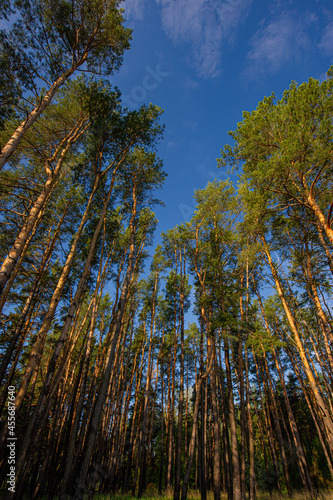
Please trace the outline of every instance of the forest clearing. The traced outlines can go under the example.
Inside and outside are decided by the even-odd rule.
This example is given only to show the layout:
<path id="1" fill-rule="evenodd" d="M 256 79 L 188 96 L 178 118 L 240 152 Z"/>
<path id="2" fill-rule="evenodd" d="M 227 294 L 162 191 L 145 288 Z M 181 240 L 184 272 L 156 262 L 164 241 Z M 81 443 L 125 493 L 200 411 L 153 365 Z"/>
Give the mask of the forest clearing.
<path id="1" fill-rule="evenodd" d="M 178 185 L 192 182 L 194 157 L 181 169 L 159 155 L 169 111 L 149 101 L 149 93 L 160 89 L 170 74 L 158 64 L 145 67 L 146 74 L 124 97 L 112 78 L 120 72 L 131 43 L 135 46 L 135 31 L 126 24 L 124 6 L 130 16 L 142 2 L 110 0 L 6 0 L 0 4 L 0 398 L 0 493 L 4 499 L 127 500 L 134 498 L 224 500 L 331 500 L 333 491 L 333 65 L 318 77 L 309 76 L 301 84 L 291 80 L 279 97 L 272 91 L 235 118 L 227 142 L 218 137 L 220 155 L 212 177 L 193 189 L 193 208 L 184 219 L 161 229 L 157 214 L 173 207 Z M 186 97 L 204 84 L 204 78 L 219 78 L 211 62 L 217 55 L 210 42 L 210 65 L 196 82 L 185 77 Z M 246 17 L 250 4 L 245 9 L 241 0 L 214 12 L 223 24 L 228 12 Z M 165 24 L 171 3 L 151 2 L 151 10 L 164 16 L 157 29 Z M 175 150 L 176 133 L 163 152 Z M 187 120 L 185 128 L 195 134 L 196 124 Z M 326 50 L 327 26 L 319 45 Z M 196 148 L 183 136 L 182 147 Z M 134 71 L 134 62 L 126 66 L 127 75 Z M 192 12 L 189 25 L 200 21 Z"/>

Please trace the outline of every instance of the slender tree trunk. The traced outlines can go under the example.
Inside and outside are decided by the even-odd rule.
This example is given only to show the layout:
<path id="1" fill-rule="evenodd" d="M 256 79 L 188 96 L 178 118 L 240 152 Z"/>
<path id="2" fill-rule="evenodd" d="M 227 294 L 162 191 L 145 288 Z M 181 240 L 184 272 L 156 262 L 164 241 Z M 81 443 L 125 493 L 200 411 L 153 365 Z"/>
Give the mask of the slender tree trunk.
<path id="1" fill-rule="evenodd" d="M 77 488 L 83 490 L 87 489 L 86 479 L 98 429 L 103 407 L 107 393 L 107 390 L 113 364 L 117 342 L 121 333 L 123 319 L 131 283 L 133 279 L 134 266 L 135 260 L 135 238 L 136 230 L 137 198 L 136 187 L 134 183 L 132 192 L 133 202 L 131 219 L 129 224 L 130 232 L 130 246 L 128 264 L 117 311 L 117 315 L 112 337 L 108 351 L 106 365 L 90 425 L 90 432 L 87 438 L 86 447 L 82 462 L 80 474 L 77 483 Z"/>
<path id="2" fill-rule="evenodd" d="M 283 371 L 279 362 L 278 355 L 274 349 L 272 353 L 276 368 L 278 372 L 288 416 L 288 418 L 294 441 L 297 458 L 297 463 L 304 488 L 307 488 L 312 495 L 313 489 L 309 471 L 303 447 L 296 422 L 290 403 L 286 387 L 284 378 Z"/>
<path id="3" fill-rule="evenodd" d="M 260 376 L 259 365 L 255 354 L 253 351 L 253 356 L 256 369 L 257 376 L 258 386 L 265 423 L 267 437 L 274 469 L 274 481 L 269 475 L 267 479 L 269 483 L 271 490 L 275 481 L 279 493 L 281 493 L 281 488 L 279 476 L 278 458 L 277 457 L 274 439 L 274 434 L 268 405 L 267 396 L 266 399 L 262 393 L 260 382 Z"/>
<path id="4" fill-rule="evenodd" d="M 294 415 L 290 403 L 286 387 L 283 371 L 279 362 L 278 354 L 273 348 L 272 353 L 273 359 L 279 376 L 287 412 L 288 418 L 294 441 L 298 467 L 303 485 L 303 487 L 307 489 L 313 494 L 313 490 L 312 483 L 303 447 Z M 265 324 L 267 332 L 271 335 L 270 329 L 268 323 L 265 313 L 260 295 L 256 287 L 256 292 Z"/>
<path id="5" fill-rule="evenodd" d="M 204 387 L 207 386 L 207 381 L 205 378 L 205 382 L 200 385 L 201 396 L 200 415 L 200 445 L 199 449 L 200 457 L 200 486 L 201 500 L 206 500 L 207 496 L 206 471 L 206 421 L 207 417 L 206 406 L 206 396 L 207 392 Z M 200 373 L 203 373 L 203 355 L 204 357 L 203 348 L 203 326 L 201 321 L 200 353 L 200 358 L 201 364 L 200 369 Z"/>
<path id="6" fill-rule="evenodd" d="M 179 294 L 180 298 L 180 345 L 181 349 L 180 362 L 179 394 L 178 413 L 177 436 L 176 461 L 175 472 L 174 500 L 179 500 L 180 496 L 180 487 L 182 466 L 182 462 L 181 458 L 182 454 L 182 438 L 183 414 L 184 392 L 184 298 L 183 281 L 185 277 L 182 272 L 182 256 L 180 251 L 180 257 L 181 279 Z"/>
<path id="7" fill-rule="evenodd" d="M 232 465 L 232 480 L 233 500 L 242 500 L 241 485 L 241 475 L 239 459 L 237 436 L 234 402 L 232 384 L 231 371 L 229 357 L 229 347 L 228 342 L 226 339 L 224 343 L 225 345 L 224 351 L 225 357 L 225 363 L 227 383 L 229 406 L 230 434 L 231 443 Z"/>
<path id="8" fill-rule="evenodd" d="M 213 482 L 214 500 L 220 500 L 221 484 L 221 476 L 220 441 L 220 430 L 218 409 L 217 400 L 218 396 L 217 393 L 216 374 L 218 369 L 217 364 L 217 359 L 215 351 L 214 356 L 215 361 L 213 369 L 210 377 L 211 385 L 212 408 L 213 410 L 213 431 L 214 439 L 213 462 Z"/>
<path id="9" fill-rule="evenodd" d="M 315 424 L 319 438 L 321 444 L 323 449 L 330 472 L 333 478 L 333 465 L 327 444 L 325 440 L 325 433 L 323 433 L 320 424 L 318 420 L 318 412 L 314 407 L 314 405 L 308 393 L 307 387 L 305 386 L 302 374 L 301 374 L 293 356 L 291 352 L 288 350 L 289 359 L 291 360 L 294 370 L 300 384 L 313 420 Z"/>
<path id="10" fill-rule="evenodd" d="M 88 54 L 85 52 L 80 60 L 73 64 L 71 68 L 62 74 L 52 85 L 38 105 L 31 111 L 27 117 L 17 128 L 5 146 L 1 149 L 0 160 L 0 172 L 12 154 L 14 153 L 25 134 L 47 107 L 48 107 L 57 91 L 75 71 L 85 61 Z"/>
<path id="11" fill-rule="evenodd" d="M 170 491 L 171 485 L 172 463 L 172 457 L 174 445 L 174 417 L 175 395 L 175 376 L 177 356 L 177 335 L 175 335 L 174 346 L 173 358 L 172 371 L 172 382 L 170 394 L 171 398 L 170 410 L 169 415 L 169 430 L 168 434 L 169 436 L 168 449 L 167 453 L 168 455 L 167 459 L 166 482 L 166 489 Z"/>
<path id="12" fill-rule="evenodd" d="M 212 369 L 213 365 L 213 357 L 211 357 L 210 361 L 205 373 L 201 374 L 198 379 L 196 383 L 196 396 L 194 409 L 193 416 L 193 421 L 192 432 L 189 447 L 189 453 L 188 458 L 185 469 L 186 469 L 185 475 L 183 480 L 182 489 L 181 500 L 187 500 L 187 496 L 188 484 L 189 480 L 194 457 L 196 436 L 197 434 L 197 425 L 198 421 L 199 405 L 201 394 L 201 387 L 203 382 L 209 375 Z"/>
<path id="13" fill-rule="evenodd" d="M 138 498 L 141 498 L 146 488 L 147 460 L 148 434 L 148 428 L 149 406 L 151 387 L 152 368 L 153 356 L 153 334 L 154 314 L 152 314 L 151 322 L 151 328 L 149 340 L 149 351 L 148 358 L 147 375 L 145 393 L 141 431 L 142 438 L 141 441 L 141 459 L 140 468 L 139 485 Z M 157 287 L 157 279 L 156 277 L 155 291 Z M 153 308 L 154 310 L 154 303 Z"/>
<path id="14" fill-rule="evenodd" d="M 310 207 L 314 213 L 317 220 L 320 226 L 325 233 L 331 244 L 332 246 L 333 244 L 333 231 L 328 222 L 327 219 L 322 212 L 315 199 L 313 195 L 312 189 L 311 188 L 307 194 L 307 200 Z"/>
<path id="15" fill-rule="evenodd" d="M 20 408 L 28 387 L 32 375 L 38 365 L 41 354 L 42 346 L 57 308 L 61 295 L 67 281 L 75 254 L 77 246 L 85 224 L 88 218 L 90 211 L 90 207 L 99 182 L 98 177 L 95 177 L 95 182 L 77 232 L 66 260 L 65 264 L 53 295 L 43 322 L 34 345 L 31 351 L 28 362 L 16 399 L 16 407 L 18 413 Z"/>
<path id="16" fill-rule="evenodd" d="M 242 500 L 246 500 L 246 412 L 244 396 L 244 372 L 243 349 L 243 345 L 242 334 L 240 330 L 239 334 L 237 358 L 237 363 L 235 362 L 236 369 L 238 381 L 239 394 L 240 398 L 240 416 L 241 438 L 241 453 L 240 457 L 241 477 Z M 240 300 L 240 305 L 241 320 L 243 323 L 245 315 L 243 305 L 243 284 L 244 280 L 243 273 L 243 269 L 241 269 L 240 283 L 241 287 Z"/>
<path id="17" fill-rule="evenodd" d="M 62 494 L 66 491 L 68 480 L 70 476 L 72 464 L 73 461 L 78 427 L 86 394 L 85 391 L 91 352 L 92 348 L 93 336 L 97 311 L 97 298 L 95 293 L 91 323 L 89 329 L 87 344 L 84 355 L 80 389 L 80 394 L 78 402 L 76 406 L 75 416 L 71 427 L 71 434 L 68 447 L 66 454 L 66 464 L 62 484 Z"/>
<path id="18" fill-rule="evenodd" d="M 50 244 L 44 253 L 43 258 L 33 284 L 21 313 L 20 318 L 15 328 L 9 345 L 3 358 L 0 369 L 0 381 L 2 381 L 9 363 L 17 341 L 21 334 L 22 329 L 34 299 L 36 291 L 45 272 L 45 269 L 54 249 L 57 240 L 59 236 L 60 230 L 66 214 L 67 214 L 68 204 L 58 224 Z"/>
<path id="19" fill-rule="evenodd" d="M 333 372 L 333 359 L 332 352 L 331 348 L 329 344 L 329 339 L 333 343 L 332 329 L 327 317 L 322 307 L 318 294 L 316 285 L 313 278 L 311 267 L 311 261 L 308 246 L 305 240 L 305 245 L 307 262 L 306 271 L 307 277 L 309 281 L 309 285 L 311 289 L 311 293 L 309 290 L 309 294 L 316 308 L 323 337 L 326 354 L 329 363 L 330 371 L 330 377 L 332 382 Z"/>
<path id="20" fill-rule="evenodd" d="M 161 376 L 161 427 L 160 450 L 160 458 L 159 475 L 159 479 L 158 492 L 160 496 L 162 494 L 163 474 L 164 451 L 164 395 L 164 369 L 163 354 L 162 352 L 160 364 Z M 162 339 L 161 351 L 163 348 L 163 337 Z"/>
<path id="21" fill-rule="evenodd" d="M 224 491 L 228 493 L 228 499 L 232 500 L 232 468 L 231 451 L 228 428 L 228 418 L 227 405 L 224 384 L 224 377 L 222 368 L 221 351 L 221 345 L 219 348 L 219 373 L 218 371 L 220 385 L 221 395 L 222 417 L 222 427 L 223 449 L 224 476 L 225 475 Z"/>
<path id="22" fill-rule="evenodd" d="M 246 398 L 246 413 L 247 417 L 248 437 L 248 444 L 249 466 L 249 500 L 254 500 L 256 497 L 256 486 L 255 463 L 254 436 L 253 427 L 253 423 L 251 409 L 249 372 L 248 351 L 245 347 L 245 376 Z"/>
<path id="23" fill-rule="evenodd" d="M 33 205 L 25 223 L 18 235 L 13 246 L 2 264 L 0 271 L 0 293 L 1 295 L 12 273 L 30 235 L 40 212 L 44 206 L 53 188 L 67 154 L 73 143 L 75 143 L 87 128 L 86 119 L 84 119 L 78 123 L 66 138 L 65 147 L 63 147 L 54 170 L 50 169 L 50 165 L 57 155 L 58 151 L 54 154 L 54 158 L 47 160 L 45 166 L 48 177 L 42 191 Z"/>
<path id="24" fill-rule="evenodd" d="M 274 394 L 274 389 L 271 380 L 265 352 L 263 357 L 264 363 L 264 371 L 263 378 L 266 395 L 269 411 L 273 417 L 280 447 L 281 459 L 288 493 L 291 497 L 292 493 L 290 483 L 289 473 L 288 466 L 284 444 L 282 434 L 276 402 Z"/>
<path id="25" fill-rule="evenodd" d="M 136 417 L 138 410 L 140 398 L 139 397 L 139 390 L 141 385 L 141 381 L 143 372 L 144 356 L 145 344 L 146 346 L 146 341 L 142 343 L 142 347 L 141 364 L 139 373 L 136 380 L 135 401 L 133 413 L 131 430 L 129 443 L 128 460 L 125 473 L 122 490 L 122 494 L 126 494 L 129 490 L 129 479 L 132 462 L 134 456 L 135 448 L 135 441 L 136 421 Z"/>
<path id="26" fill-rule="evenodd" d="M 280 298 L 294 338 L 295 344 L 303 364 L 309 383 L 317 404 L 320 411 L 320 414 L 326 429 L 330 451 L 333 453 L 333 423 L 325 403 L 320 393 L 306 354 L 303 344 L 297 329 L 294 317 L 285 297 L 283 289 L 271 257 L 268 246 L 263 237 L 262 239 L 264 246 L 264 251 L 268 261 L 276 286 Z"/>

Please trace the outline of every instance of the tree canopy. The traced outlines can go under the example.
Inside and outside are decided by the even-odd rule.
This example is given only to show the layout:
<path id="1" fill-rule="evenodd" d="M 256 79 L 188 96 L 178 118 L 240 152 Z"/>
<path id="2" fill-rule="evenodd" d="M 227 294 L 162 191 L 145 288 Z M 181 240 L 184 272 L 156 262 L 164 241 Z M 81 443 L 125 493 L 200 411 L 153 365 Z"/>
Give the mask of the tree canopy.
<path id="1" fill-rule="evenodd" d="M 91 498 L 95 495 L 172 493 L 174 500 L 186 500 L 193 488 L 206 500 L 208 490 L 219 500 L 223 494 L 230 500 L 254 500 L 265 492 L 291 495 L 300 489 L 312 499 L 319 489 L 333 490 L 333 454 L 332 215 L 332 150 L 333 70 L 323 82 L 312 79 L 300 85 L 293 82 L 280 99 L 267 97 L 230 132 L 233 143 L 222 148 L 219 167 L 239 168 L 239 183 L 216 179 L 194 193 L 196 208 L 190 220 L 163 232 L 155 251 L 152 246 L 158 222 L 153 209 L 164 202 L 158 197 L 168 172 L 156 148 L 163 134 L 162 109 L 152 103 L 131 111 L 122 106 L 121 92 L 104 77 L 118 70 L 131 36 L 117 0 L 6 0 L 0 4 L 0 16 L 9 23 L 0 33 L 1 166 L 0 201 L 0 329 L 1 487 L 12 498 Z"/>

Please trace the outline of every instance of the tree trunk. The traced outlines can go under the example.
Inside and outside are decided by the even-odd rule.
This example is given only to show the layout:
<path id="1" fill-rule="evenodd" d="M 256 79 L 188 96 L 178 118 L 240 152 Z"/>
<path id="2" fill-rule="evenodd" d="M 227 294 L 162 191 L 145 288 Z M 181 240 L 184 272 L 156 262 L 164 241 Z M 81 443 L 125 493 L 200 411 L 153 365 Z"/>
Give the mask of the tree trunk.
<path id="1" fill-rule="evenodd" d="M 9 345 L 3 358 L 0 369 L 0 381 L 2 381 L 9 363 L 17 341 L 20 336 L 23 326 L 34 299 L 36 291 L 45 272 L 45 268 L 51 256 L 58 238 L 62 224 L 67 213 L 68 205 L 67 205 L 54 233 L 52 240 L 48 247 L 44 253 L 43 258 L 29 294 L 21 313 L 20 318 L 17 324 Z"/>
<path id="2" fill-rule="evenodd" d="M 180 251 L 180 257 L 181 279 L 179 294 L 180 298 L 180 345 L 181 349 L 180 362 L 179 395 L 178 412 L 177 435 L 177 442 L 175 466 L 175 477 L 174 496 L 174 500 L 179 500 L 180 496 L 180 488 L 182 465 L 182 436 L 184 391 L 184 300 L 183 281 L 185 277 L 182 272 L 182 256 Z"/>
<path id="3" fill-rule="evenodd" d="M 109 348 L 107 354 L 106 365 L 91 421 L 89 434 L 87 440 L 85 451 L 82 461 L 80 474 L 77 483 L 77 489 L 85 491 L 89 485 L 86 482 L 87 475 L 100 420 L 106 396 L 115 354 L 117 342 L 121 333 L 123 317 L 127 302 L 134 271 L 135 257 L 135 236 L 136 232 L 137 198 L 136 187 L 134 183 L 132 192 L 133 200 L 132 214 L 129 226 L 130 230 L 130 246 L 128 262 L 126 273 L 122 290 L 118 305 L 115 324 Z"/>
<path id="4" fill-rule="evenodd" d="M 241 476 L 239 459 L 238 446 L 236 424 L 235 412 L 233 394 L 231 372 L 229 357 L 229 348 L 228 341 L 225 339 L 224 344 L 225 363 L 227 383 L 229 406 L 230 432 L 231 445 L 232 465 L 232 482 L 233 500 L 242 500 L 241 485 Z"/>
<path id="5" fill-rule="evenodd" d="M 78 123 L 66 138 L 66 145 L 61 152 L 55 168 L 52 172 L 50 165 L 55 158 L 56 158 L 58 152 L 57 150 L 54 156 L 56 156 L 46 161 L 46 170 L 48 178 L 43 187 L 42 191 L 30 210 L 29 215 L 24 225 L 18 235 L 13 246 L 2 264 L 0 271 L 0 295 L 2 294 L 7 282 L 10 278 L 12 273 L 29 237 L 40 212 L 44 206 L 54 186 L 55 182 L 58 178 L 60 171 L 67 154 L 71 147 L 78 139 L 81 136 L 88 126 L 85 122 L 85 118 Z"/>
<path id="6" fill-rule="evenodd" d="M 25 134 L 32 125 L 49 105 L 58 90 L 75 71 L 85 60 L 87 56 L 86 52 L 81 59 L 77 63 L 73 64 L 71 68 L 64 73 L 53 83 L 48 91 L 38 105 L 31 111 L 27 117 L 17 128 L 5 146 L 1 149 L 0 160 L 0 172 L 12 154 L 14 153 Z"/>
<path id="7" fill-rule="evenodd" d="M 220 494 L 221 490 L 221 475 L 220 470 L 221 470 L 220 447 L 220 428 L 217 402 L 218 396 L 217 392 L 216 375 L 218 369 L 217 362 L 216 353 L 214 352 L 214 357 L 215 361 L 213 369 L 210 377 L 211 385 L 212 406 L 213 414 L 213 428 L 214 440 L 213 463 L 213 482 L 214 500 L 220 500 L 221 496 Z"/>
<path id="8" fill-rule="evenodd" d="M 188 484 L 192 466 L 194 457 L 194 451 L 197 432 L 198 415 L 199 411 L 199 405 L 201 394 L 201 389 L 203 381 L 208 377 L 212 369 L 213 365 L 213 357 L 212 357 L 206 370 L 206 372 L 200 375 L 196 383 L 196 396 L 194 409 L 193 416 L 193 421 L 192 432 L 189 447 L 189 453 L 187 462 L 185 467 L 186 471 L 184 476 L 182 488 L 181 500 L 187 500 L 187 496 Z"/>
<path id="9" fill-rule="evenodd" d="M 256 497 L 256 487 L 255 464 L 254 437 L 250 398 L 250 389 L 249 374 L 248 351 L 245 347 L 245 377 L 246 399 L 246 413 L 247 417 L 248 437 L 248 444 L 249 466 L 249 500 L 254 500 Z"/>
<path id="10" fill-rule="evenodd" d="M 89 216 L 91 204 L 99 182 L 99 178 L 96 176 L 93 188 L 91 193 L 84 213 L 72 244 L 60 277 L 53 295 L 43 322 L 34 345 L 31 351 L 27 365 L 16 399 L 16 407 L 18 413 L 20 408 L 28 387 L 32 375 L 37 367 L 41 356 L 42 346 L 57 308 L 62 292 L 66 284 L 75 255 L 78 244 L 85 224 Z"/>
<path id="11" fill-rule="evenodd" d="M 262 236 L 264 251 L 268 261 L 276 286 L 280 298 L 294 338 L 295 344 L 303 364 L 306 375 L 320 412 L 320 414 L 326 429 L 330 451 L 333 453 L 333 423 L 325 403 L 319 391 L 311 368 L 301 339 L 297 329 L 294 317 L 285 297 L 283 289 L 271 257 L 268 246 Z"/>

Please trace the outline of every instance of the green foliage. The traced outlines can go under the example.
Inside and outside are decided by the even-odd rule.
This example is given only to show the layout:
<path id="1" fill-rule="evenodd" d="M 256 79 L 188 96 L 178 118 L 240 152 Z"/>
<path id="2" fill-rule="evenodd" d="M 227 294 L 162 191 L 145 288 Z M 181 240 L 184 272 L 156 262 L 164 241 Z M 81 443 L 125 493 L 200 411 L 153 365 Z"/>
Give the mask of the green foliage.
<path id="1" fill-rule="evenodd" d="M 154 196 L 166 178 L 162 160 L 157 156 L 156 145 L 164 130 L 159 121 L 163 110 L 150 104 L 132 112 L 122 108 L 120 91 L 93 77 L 70 78 L 26 134 L 2 175 L 0 257 L 4 260 L 46 181 L 52 179 L 52 190 L 35 226 L 7 300 L 2 319 L 0 337 L 2 361 L 15 339 L 4 379 L 7 383 L 12 367 L 14 384 L 21 385 L 30 361 L 37 358 L 36 367 L 22 403 L 18 442 L 23 444 L 28 421 L 34 414 L 55 351 L 60 347 L 47 400 L 37 418 L 38 434 L 29 436 L 31 456 L 22 471 L 23 483 L 33 491 L 37 484 L 50 494 L 59 490 L 68 458 L 68 439 L 75 438 L 75 449 L 72 454 L 73 477 L 80 468 L 90 439 L 96 439 L 89 458 L 91 464 L 107 465 L 110 475 L 97 481 L 100 491 L 119 491 L 125 480 L 136 490 L 138 475 L 147 474 L 147 498 L 155 498 L 160 472 L 165 474 L 165 459 L 174 455 L 175 436 L 182 430 L 181 465 L 185 470 L 197 396 L 201 421 L 195 451 L 196 475 L 200 469 L 200 453 L 210 467 L 214 459 L 214 443 L 221 443 L 220 465 L 239 450 L 248 461 L 250 433 L 242 418 L 253 423 L 257 483 L 271 494 L 279 476 L 284 488 L 281 445 L 285 447 L 292 489 L 302 485 L 295 459 L 291 422 L 286 403 L 283 380 L 275 363 L 278 359 L 287 383 L 287 392 L 315 487 L 326 487 L 330 480 L 326 459 L 302 385 L 309 390 L 304 361 L 295 342 L 295 328 L 314 369 L 318 390 L 327 401 L 330 396 L 328 348 L 323 333 L 331 334 L 329 256 L 327 237 L 319 232 L 312 197 L 330 224 L 332 180 L 332 123 L 333 67 L 322 84 L 312 79 L 298 87 L 294 82 L 279 101 L 274 95 L 264 99 L 252 113 L 245 112 L 236 132 L 230 133 L 236 144 L 223 149 L 220 165 L 244 166 L 237 191 L 230 180 L 213 182 L 195 192 L 196 208 L 192 219 L 165 232 L 152 258 L 149 275 L 142 276 L 158 220 L 152 208 L 162 202 Z M 11 30 L 1 31 L 0 68 L 7 74 L 0 79 L 0 99 L 4 109 L 0 142 L 5 143 L 25 110 L 38 105 L 48 86 L 64 72 L 69 77 L 75 63 L 85 71 L 110 73 L 118 67 L 131 35 L 124 27 L 120 2 L 96 0 L 17 0 L 0 4 L 0 17 L 10 17 L 12 7 L 18 10 Z M 51 177 L 67 137 L 78 124 L 83 127 L 80 139 L 68 150 L 60 175 Z M 55 291 L 62 286 L 50 324 L 43 340 L 39 331 Z M 176 429 L 181 397 L 178 375 L 184 369 L 183 429 Z M 190 310 L 192 289 L 198 322 L 187 325 L 183 314 Z M 59 283 L 75 237 L 79 238 L 64 283 Z M 98 425 L 93 420 L 102 389 L 106 391 Z M 200 378 L 213 352 L 212 371 Z M 220 435 L 217 441 L 212 432 L 216 415 Z M 66 339 L 61 338 L 67 319 L 70 323 Z M 21 98 L 26 89 L 31 91 L 28 104 Z M 213 387 L 219 409 L 213 411 Z M 268 248 L 272 249 L 272 268 L 268 264 Z M 189 484 L 193 485 L 197 477 L 192 469 Z M 36 358 L 30 354 L 41 339 Z M 281 416 L 282 441 L 276 425 Z M 294 366 L 300 379 L 293 377 Z M 231 428 L 234 414 L 236 431 Z"/>
<path id="2" fill-rule="evenodd" d="M 31 88 L 35 78 L 42 77 L 53 80 L 77 65 L 85 64 L 89 72 L 111 74 L 114 69 L 118 69 L 121 63 L 124 50 L 128 49 L 132 31 L 123 27 L 122 11 L 119 7 L 119 1 L 83 0 L 16 0 L 11 2 L 11 6 L 15 10 L 17 19 L 10 30 L 6 35 L 6 42 L 20 54 L 20 59 L 14 62 L 14 68 L 18 76 L 22 78 L 23 84 Z M 7 1 L 6 13 L 10 7 Z"/>
<path id="3" fill-rule="evenodd" d="M 109 75 L 120 68 L 124 51 L 129 48 L 129 42 L 131 38 L 131 30 L 123 26 L 123 10 L 119 8 L 120 0 L 6 0 L 1 3 L 0 17 L 8 19 L 7 28 L 0 29 L 0 103 L 1 109 L 0 130 L 5 126 L 6 120 L 13 118 L 20 120 L 14 128 L 9 127 L 9 138 L 18 125 L 33 109 L 39 114 L 39 106 L 43 100 L 47 107 L 59 89 L 79 68 L 93 75 Z M 52 96 L 45 102 L 46 91 L 42 85 L 52 89 Z M 95 100 L 95 118 L 98 110 L 97 101 Z M 0 146 L 5 146 L 5 142 L 0 141 Z"/>
<path id="4" fill-rule="evenodd" d="M 235 146 L 225 146 L 221 152 L 221 157 L 218 161 L 220 166 L 242 164 L 242 177 L 241 194 L 253 222 L 258 221 L 266 214 L 284 210 L 289 207 L 296 211 L 303 207 L 311 213 L 314 209 L 309 196 L 315 199 L 322 211 L 327 211 L 327 206 L 332 200 L 331 194 L 332 186 L 332 149 L 333 129 L 331 115 L 333 96 L 333 80 L 330 76 L 321 83 L 317 80 L 310 78 L 308 82 L 298 86 L 294 81 L 278 101 L 274 94 L 264 99 L 253 112 L 243 112 L 243 120 L 238 125 L 236 131 L 229 133 L 235 142 Z"/>

